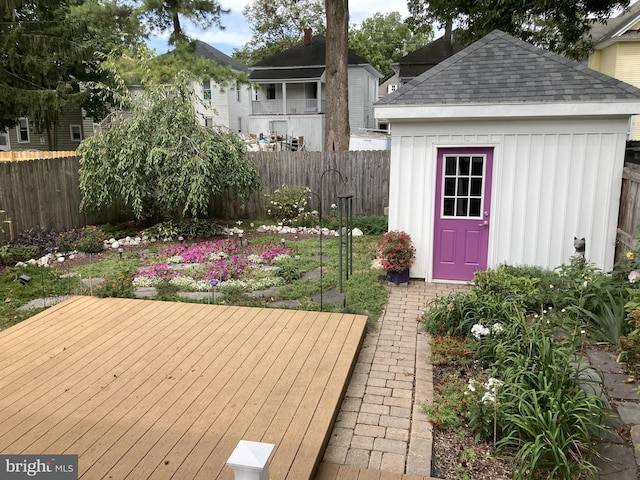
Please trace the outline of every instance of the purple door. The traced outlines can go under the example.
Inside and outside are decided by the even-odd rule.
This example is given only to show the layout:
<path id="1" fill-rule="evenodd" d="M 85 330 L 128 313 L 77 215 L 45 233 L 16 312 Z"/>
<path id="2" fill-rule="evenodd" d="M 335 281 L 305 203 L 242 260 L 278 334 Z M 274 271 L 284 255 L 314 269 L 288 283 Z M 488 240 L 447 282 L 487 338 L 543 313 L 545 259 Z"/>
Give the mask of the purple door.
<path id="1" fill-rule="evenodd" d="M 443 148 L 438 150 L 437 162 L 433 267 L 433 278 L 444 280 L 472 280 L 475 271 L 486 269 L 490 220 L 491 176 L 492 170 L 493 148 L 477 148 Z"/>

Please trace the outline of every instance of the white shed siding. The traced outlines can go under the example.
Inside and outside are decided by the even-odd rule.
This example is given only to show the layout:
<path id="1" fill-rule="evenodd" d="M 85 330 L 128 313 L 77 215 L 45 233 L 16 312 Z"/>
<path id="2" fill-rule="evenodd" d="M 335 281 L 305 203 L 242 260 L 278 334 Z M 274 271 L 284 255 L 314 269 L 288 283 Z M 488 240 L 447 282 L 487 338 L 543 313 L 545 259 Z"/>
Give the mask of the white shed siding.
<path id="1" fill-rule="evenodd" d="M 586 237 L 587 258 L 601 268 L 610 269 L 613 263 L 617 218 L 627 125 L 627 118 L 610 120 L 525 120 L 476 122 L 472 121 L 425 123 L 394 123 L 391 155 L 390 204 L 389 228 L 409 231 L 417 248 L 416 262 L 411 272 L 412 276 L 431 280 L 433 239 L 435 168 L 437 149 L 441 147 L 494 146 L 494 164 L 492 184 L 492 210 L 490 220 L 488 264 L 492 268 L 502 263 L 536 265 L 554 268 L 567 261 L 573 253 L 573 236 Z"/>

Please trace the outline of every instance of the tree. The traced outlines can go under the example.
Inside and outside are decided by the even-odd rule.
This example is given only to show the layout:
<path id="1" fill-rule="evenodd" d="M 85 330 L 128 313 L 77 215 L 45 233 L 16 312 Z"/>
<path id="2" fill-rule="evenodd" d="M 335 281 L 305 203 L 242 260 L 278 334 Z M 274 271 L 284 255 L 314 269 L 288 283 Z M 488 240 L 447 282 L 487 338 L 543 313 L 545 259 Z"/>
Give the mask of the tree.
<path id="1" fill-rule="evenodd" d="M 349 33 L 349 49 L 369 61 L 377 70 L 386 75 L 392 72 L 391 63 L 401 57 L 423 46 L 432 39 L 432 31 L 430 25 L 427 31 L 420 31 L 414 34 L 406 23 L 402 21 L 401 16 L 398 12 L 392 12 L 386 15 L 378 13 L 364 20 L 358 29 L 354 24 Z"/>
<path id="2" fill-rule="evenodd" d="M 325 0 L 325 6 L 327 23 L 325 62 L 326 84 L 325 142 L 325 151 L 346 151 L 349 147 L 350 133 L 348 99 L 348 0 Z"/>
<path id="3" fill-rule="evenodd" d="M 409 0 L 408 5 L 412 18 L 412 27 L 417 28 L 435 22 L 443 24 L 450 20 L 458 25 L 456 37 L 463 41 L 470 42 L 480 38 L 495 29 L 499 29 L 533 44 L 579 60 L 585 57 L 592 48 L 592 44 L 588 34 L 593 22 L 606 20 L 616 10 L 628 6 L 630 0 L 557 0 L 552 2 L 545 0 L 532 0 L 524 2 L 519 0 Z"/>
<path id="4" fill-rule="evenodd" d="M 0 127 L 15 125 L 19 117 L 28 117 L 34 130 L 46 132 L 49 148 L 55 149 L 60 116 L 64 110 L 82 108 L 97 119 L 106 113 L 104 102 L 109 98 L 98 94 L 98 84 L 104 85 L 110 81 L 100 67 L 100 57 L 125 42 L 134 43 L 139 40 L 140 32 L 130 18 L 132 10 L 129 6 L 95 0 L 14 0 L 0 3 L 0 93 Z"/>
<path id="5" fill-rule="evenodd" d="M 142 0 L 140 11 L 142 19 L 147 22 L 150 30 L 160 34 L 170 30 L 169 43 L 170 45 L 189 40 L 182 28 L 180 20 L 181 16 L 189 20 L 201 29 L 207 29 L 213 26 L 223 29 L 221 22 L 221 15 L 230 11 L 224 10 L 216 0 Z"/>
<path id="6" fill-rule="evenodd" d="M 80 164 L 80 189 L 83 195 L 81 209 L 85 210 L 111 204 L 119 197 L 131 208 L 137 219 L 155 215 L 155 208 L 164 209 L 162 213 L 174 218 L 189 216 L 195 217 L 206 214 L 212 197 L 231 187 L 243 198 L 260 185 L 256 164 L 245 158 L 245 145 L 236 134 L 228 130 L 213 130 L 200 125 L 193 110 L 195 96 L 191 86 L 193 78 L 181 72 L 172 84 L 159 85 L 148 89 L 134 106 L 132 116 L 124 116 L 111 128 L 86 139 L 79 146 Z"/>
<path id="7" fill-rule="evenodd" d="M 305 28 L 311 28 L 314 33 L 321 34 L 325 32 L 324 6 L 322 0 L 254 0 L 251 4 L 247 4 L 243 10 L 243 14 L 250 26 L 252 33 L 252 38 L 239 50 L 234 50 L 233 57 L 239 61 L 248 65 L 254 64 L 291 47 L 299 42 Z"/>

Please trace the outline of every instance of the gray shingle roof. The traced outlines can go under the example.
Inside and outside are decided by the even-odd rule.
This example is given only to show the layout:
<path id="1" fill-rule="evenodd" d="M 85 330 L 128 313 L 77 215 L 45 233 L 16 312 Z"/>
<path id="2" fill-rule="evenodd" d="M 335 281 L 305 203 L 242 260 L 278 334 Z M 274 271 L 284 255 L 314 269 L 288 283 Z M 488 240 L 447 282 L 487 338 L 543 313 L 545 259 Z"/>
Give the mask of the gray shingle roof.
<path id="1" fill-rule="evenodd" d="M 311 42 L 308 45 L 303 42 L 297 44 L 252 66 L 251 68 L 278 67 L 325 66 L 326 39 L 324 35 L 316 35 L 311 38 Z M 348 51 L 348 65 L 363 65 L 369 63 L 365 60 L 351 51 Z"/>
<path id="2" fill-rule="evenodd" d="M 243 64 L 234 59 L 208 44 L 199 40 L 195 40 L 195 46 L 194 55 L 203 58 L 213 61 L 223 66 L 229 66 L 233 69 L 239 71 L 245 72 L 249 69 Z"/>
<path id="3" fill-rule="evenodd" d="M 597 22 L 593 24 L 590 32 L 594 46 L 612 39 L 614 34 L 626 24 L 640 19 L 640 1 L 636 1 L 633 5 L 631 5 L 621 14 L 616 17 L 610 18 L 605 22 Z M 632 36 L 637 37 L 638 33 L 634 31 L 626 32 L 622 36 Z"/>
<path id="4" fill-rule="evenodd" d="M 408 54 L 394 62 L 399 71 L 399 78 L 406 79 L 414 78 L 433 67 L 442 61 L 463 49 L 464 45 L 456 41 L 450 42 L 443 36 Z"/>
<path id="5" fill-rule="evenodd" d="M 609 101 L 640 100 L 640 89 L 595 71 L 559 55 L 533 46 L 501 31 L 496 30 L 407 83 L 395 92 L 379 100 L 377 104 L 419 105 L 450 104 L 508 103 L 604 102 Z"/>

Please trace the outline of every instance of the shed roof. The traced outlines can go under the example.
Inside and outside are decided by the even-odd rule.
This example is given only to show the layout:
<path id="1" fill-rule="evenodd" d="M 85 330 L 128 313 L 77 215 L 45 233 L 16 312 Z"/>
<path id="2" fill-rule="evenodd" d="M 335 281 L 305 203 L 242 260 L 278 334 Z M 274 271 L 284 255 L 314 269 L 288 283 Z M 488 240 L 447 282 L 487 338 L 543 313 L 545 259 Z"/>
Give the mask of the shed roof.
<path id="1" fill-rule="evenodd" d="M 376 105 L 402 105 L 413 106 L 493 104 L 615 102 L 640 101 L 640 89 L 591 69 L 557 54 L 533 46 L 501 31 L 496 30 L 412 80 L 393 93 L 379 100 Z"/>

